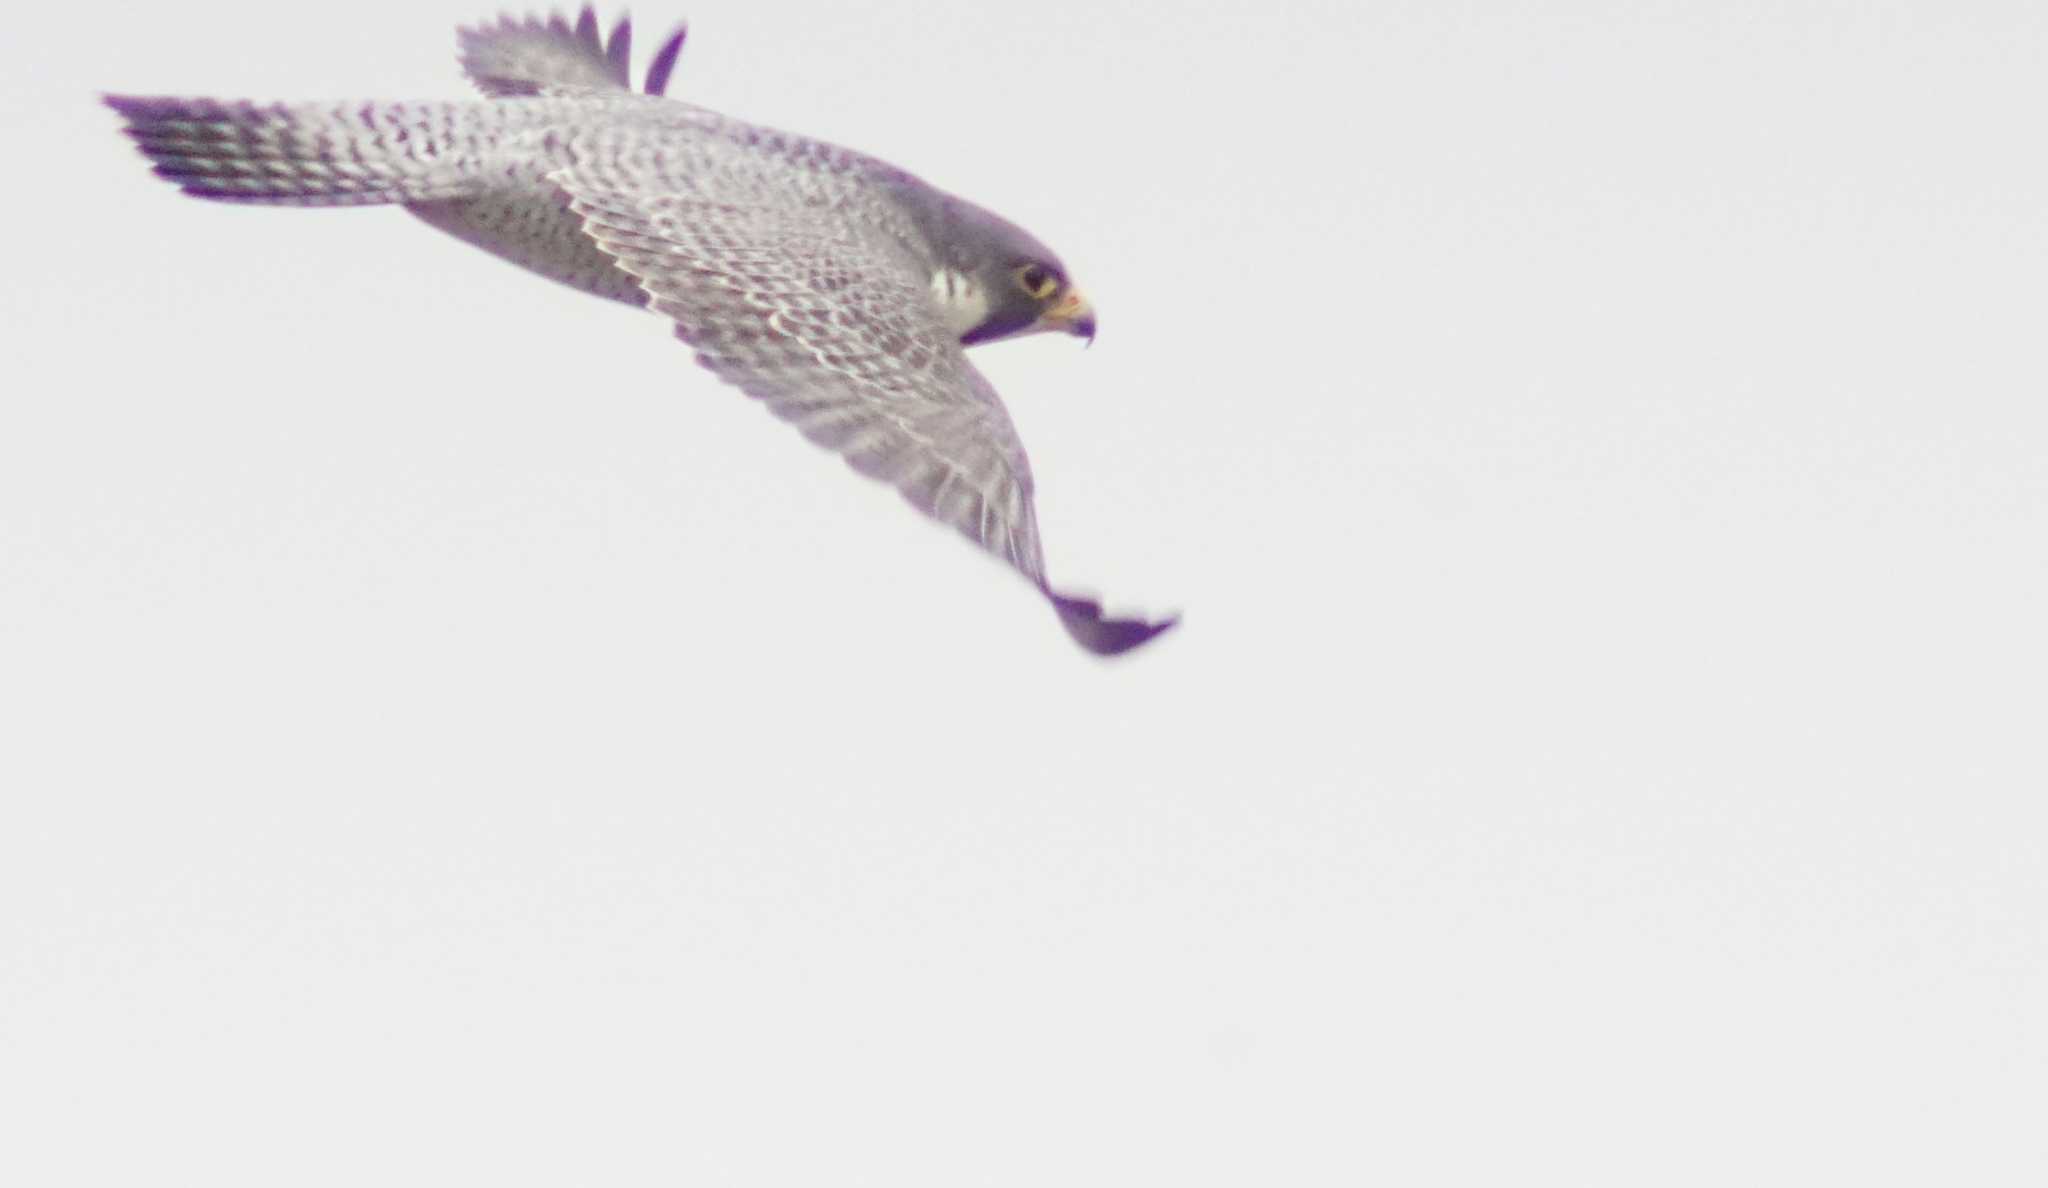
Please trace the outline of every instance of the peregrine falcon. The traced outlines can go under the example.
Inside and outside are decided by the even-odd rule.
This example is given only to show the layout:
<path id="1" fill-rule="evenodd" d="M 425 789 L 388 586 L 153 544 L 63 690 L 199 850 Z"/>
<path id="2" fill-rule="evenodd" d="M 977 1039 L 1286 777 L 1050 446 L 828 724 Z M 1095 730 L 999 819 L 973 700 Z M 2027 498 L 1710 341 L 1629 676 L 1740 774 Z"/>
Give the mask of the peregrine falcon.
<path id="1" fill-rule="evenodd" d="M 1116 655 L 1148 641 L 1178 621 L 1108 618 L 1096 602 L 1054 591 L 1045 576 L 1026 453 L 994 389 L 965 356 L 966 346 L 1052 330 L 1093 340 L 1097 316 L 1057 256 L 1018 226 L 872 157 L 662 97 L 685 36 L 680 29 L 658 49 L 638 94 L 629 79 L 631 27 L 623 18 L 603 37 L 590 6 L 576 18 L 504 20 L 458 33 L 460 65 L 486 99 L 454 102 L 274 103 L 185 98 L 106 96 L 157 173 L 198 197 L 230 202 L 306 206 L 396 204 L 442 230 L 550 279 L 665 315 L 702 365 L 868 475 L 892 484 L 922 512 L 957 529 L 1016 570 L 1048 599 L 1072 638 L 1095 654 Z"/>

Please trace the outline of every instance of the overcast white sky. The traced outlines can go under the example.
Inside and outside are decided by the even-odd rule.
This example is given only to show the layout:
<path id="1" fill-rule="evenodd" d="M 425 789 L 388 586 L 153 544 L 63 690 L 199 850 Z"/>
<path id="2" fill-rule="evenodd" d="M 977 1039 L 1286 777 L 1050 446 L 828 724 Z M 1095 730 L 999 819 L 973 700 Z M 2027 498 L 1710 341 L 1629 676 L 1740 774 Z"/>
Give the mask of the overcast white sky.
<path id="1" fill-rule="evenodd" d="M 452 27 L 493 14 L 486 0 L 305 6 L 196 0 L 26 9 L 0 52 L 0 127 L 13 159 L 0 317 L 9 377 L 0 424 L 0 1182 L 28 1185 L 621 1184 L 946 1186 L 2048 1183 L 2048 287 L 2048 9 L 2028 3 L 774 3 L 640 6 L 642 56 L 675 18 L 694 27 L 672 94 L 872 151 L 1018 220 L 1060 250 L 1103 310 L 1099 344 L 1031 340 L 978 352 L 1032 448 L 1054 578 L 1186 623 L 1122 663 L 1079 653 L 1024 585 L 700 371 L 657 319 L 546 284 L 387 210 L 312 212 L 213 207 L 149 178 L 97 91 L 275 98 L 460 97 Z"/>

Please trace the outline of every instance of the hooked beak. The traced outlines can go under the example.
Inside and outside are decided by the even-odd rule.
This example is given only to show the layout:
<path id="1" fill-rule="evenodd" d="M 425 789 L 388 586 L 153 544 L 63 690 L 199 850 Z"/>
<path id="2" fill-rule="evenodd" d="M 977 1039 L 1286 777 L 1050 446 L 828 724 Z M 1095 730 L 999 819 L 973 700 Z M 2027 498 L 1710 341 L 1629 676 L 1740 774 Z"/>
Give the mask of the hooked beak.
<path id="1" fill-rule="evenodd" d="M 1065 332 L 1083 337 L 1092 345 L 1096 332 L 1096 315 L 1091 303 L 1077 288 L 1070 287 L 1054 306 L 1041 315 L 1037 323 L 1039 329 Z"/>

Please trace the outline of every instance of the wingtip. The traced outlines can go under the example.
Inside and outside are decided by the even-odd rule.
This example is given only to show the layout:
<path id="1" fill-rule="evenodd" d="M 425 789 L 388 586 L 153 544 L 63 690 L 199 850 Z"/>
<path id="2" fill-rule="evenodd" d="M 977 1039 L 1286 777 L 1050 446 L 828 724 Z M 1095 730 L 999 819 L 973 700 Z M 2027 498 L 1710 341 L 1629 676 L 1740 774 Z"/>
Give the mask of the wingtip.
<path id="1" fill-rule="evenodd" d="M 622 14 L 612 28 L 604 46 L 604 52 L 614 80 L 622 89 L 631 90 L 630 70 L 632 31 L 630 15 Z"/>
<path id="2" fill-rule="evenodd" d="M 631 15 L 623 13 L 605 34 L 596 4 L 586 2 L 570 14 L 562 10 L 519 16 L 507 13 L 491 21 L 457 28 L 457 58 L 463 70 L 488 97 L 532 96 L 553 85 L 601 88 L 609 84 L 630 91 Z"/>
<path id="3" fill-rule="evenodd" d="M 664 95 L 679 55 L 687 39 L 688 25 L 684 24 L 678 26 L 663 43 L 650 63 L 643 88 L 645 94 L 656 96 Z"/>
<path id="4" fill-rule="evenodd" d="M 1085 649 L 1099 656 L 1116 656 L 1134 650 L 1176 626 L 1181 619 L 1176 613 L 1157 622 L 1140 619 L 1106 618 L 1100 604 L 1092 600 L 1063 595 L 1047 590 L 1047 594 L 1069 635 Z"/>
<path id="5" fill-rule="evenodd" d="M 169 107 L 174 101 L 161 97 L 128 95 L 102 92 L 98 97 L 101 103 L 126 119 L 132 120 L 149 117 Z"/>

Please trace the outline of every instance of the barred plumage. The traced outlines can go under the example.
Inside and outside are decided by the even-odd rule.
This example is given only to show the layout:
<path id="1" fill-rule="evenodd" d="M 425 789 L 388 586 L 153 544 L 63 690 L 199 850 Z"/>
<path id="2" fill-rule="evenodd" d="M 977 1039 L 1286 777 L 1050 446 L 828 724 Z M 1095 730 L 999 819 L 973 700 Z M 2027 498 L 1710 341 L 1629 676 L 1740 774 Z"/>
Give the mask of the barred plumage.
<path id="1" fill-rule="evenodd" d="M 196 99 L 109 96 L 107 100 L 128 122 L 127 132 L 155 163 L 155 172 L 196 196 L 221 200 L 290 205 L 332 205 L 406 202 L 458 197 L 478 191 L 489 177 L 522 168 L 537 181 L 547 170 L 539 165 L 537 136 L 564 116 L 556 101 L 536 100 L 504 104 L 460 103 L 264 104 Z"/>
<path id="2" fill-rule="evenodd" d="M 1101 655 L 1129 650 L 1173 624 L 1104 618 L 1095 602 L 1056 594 L 1046 583 L 1026 454 L 992 386 L 965 358 L 963 344 L 1051 329 L 1093 337 L 1094 315 L 1051 252 L 1018 228 L 887 164 L 833 145 L 759 127 L 661 97 L 684 35 L 675 33 L 654 58 L 643 95 L 629 89 L 630 27 L 623 20 L 604 38 L 588 6 L 573 25 L 560 15 L 461 31 L 461 63 L 488 99 L 456 103 L 262 104 L 195 99 L 108 97 L 159 174 L 196 196 L 225 201 L 296 205 L 399 204 L 430 223 L 546 277 L 667 315 L 702 363 L 868 475 L 893 484 L 921 511 L 961 531 L 1040 588 L 1076 640 Z"/>

